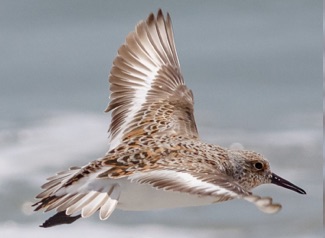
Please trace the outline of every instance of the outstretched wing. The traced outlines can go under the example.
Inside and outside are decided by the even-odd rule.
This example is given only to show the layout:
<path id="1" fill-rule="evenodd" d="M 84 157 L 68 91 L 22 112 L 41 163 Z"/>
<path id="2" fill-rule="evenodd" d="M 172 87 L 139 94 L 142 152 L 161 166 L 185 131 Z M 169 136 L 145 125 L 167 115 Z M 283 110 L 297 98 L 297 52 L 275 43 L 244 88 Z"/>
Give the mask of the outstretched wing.
<path id="1" fill-rule="evenodd" d="M 215 197 L 214 203 L 238 198 L 236 199 L 243 199 L 252 203 L 260 210 L 266 213 L 277 213 L 281 208 L 280 204 L 273 203 L 272 198 L 268 197 L 262 197 L 253 194 L 242 187 L 235 181 L 229 177 L 222 174 L 214 174 L 208 175 L 205 173 L 199 173 L 191 171 L 183 172 L 172 170 L 156 170 L 142 173 L 136 173 L 129 176 L 129 180 L 144 184 L 149 184 L 156 188 L 170 191 L 181 192 L 203 196 Z"/>
<path id="2" fill-rule="evenodd" d="M 152 13 L 150 14 L 146 21 L 142 21 L 137 25 L 136 29 L 127 36 L 126 41 L 118 50 L 118 55 L 114 61 L 109 80 L 111 93 L 110 98 L 111 100 L 105 112 L 112 111 L 112 121 L 109 129 L 110 145 L 110 150 L 119 145 L 127 136 L 134 135 L 134 132 L 150 134 L 160 132 L 168 132 L 172 134 L 180 134 L 185 135 L 191 138 L 197 138 L 198 134 L 193 114 L 193 96 L 191 91 L 185 85 L 181 72 L 174 41 L 171 20 L 168 13 L 165 19 L 161 10 L 159 10 L 156 18 Z"/>
<path id="3" fill-rule="evenodd" d="M 34 204 L 35 211 L 42 210 L 46 212 L 51 210 L 55 210 L 58 212 L 42 224 L 41 227 L 49 227 L 62 224 L 69 224 L 82 217 L 85 218 L 90 216 L 94 213 L 99 210 L 99 215 L 101 220 L 105 220 L 110 216 L 117 206 L 121 190 L 119 185 L 106 179 L 98 180 L 97 175 L 103 172 L 97 162 L 95 161 L 81 168 L 79 167 L 72 167 L 67 171 L 61 172 L 47 179 L 50 180 L 41 187 L 45 190 L 35 197 L 40 200 Z"/>

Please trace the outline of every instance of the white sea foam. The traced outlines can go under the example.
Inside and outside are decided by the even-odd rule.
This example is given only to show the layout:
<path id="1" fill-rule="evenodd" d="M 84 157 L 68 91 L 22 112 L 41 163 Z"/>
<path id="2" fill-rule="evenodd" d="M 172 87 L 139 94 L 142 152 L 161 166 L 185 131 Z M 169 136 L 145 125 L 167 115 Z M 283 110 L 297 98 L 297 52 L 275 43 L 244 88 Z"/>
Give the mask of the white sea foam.
<path id="1" fill-rule="evenodd" d="M 4 131 L 0 132 L 0 139 L 3 143 L 0 152 L 0 181 L 15 177 L 25 179 L 34 179 L 46 168 L 58 169 L 68 165 L 72 166 L 74 162 L 82 165 L 98 158 L 94 157 L 85 158 L 88 156 L 99 156 L 104 155 L 108 147 L 107 142 L 107 137 L 108 117 L 89 114 L 70 113 L 72 114 L 63 114 L 53 117 L 45 119 L 27 128 L 22 128 L 15 131 Z M 22 175 L 29 175 L 23 178 Z"/>

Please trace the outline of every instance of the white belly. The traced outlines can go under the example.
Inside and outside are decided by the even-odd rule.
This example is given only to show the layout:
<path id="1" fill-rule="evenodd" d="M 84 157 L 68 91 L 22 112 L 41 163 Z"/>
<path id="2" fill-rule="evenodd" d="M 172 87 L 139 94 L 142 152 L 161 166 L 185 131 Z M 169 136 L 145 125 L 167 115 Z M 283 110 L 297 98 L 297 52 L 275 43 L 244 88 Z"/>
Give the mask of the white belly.
<path id="1" fill-rule="evenodd" d="M 118 209 L 127 210 L 139 211 L 144 210 L 150 210 L 168 208 L 184 207 L 193 206 L 199 206 L 211 204 L 217 201 L 216 197 L 195 195 L 190 194 L 181 192 L 168 191 L 161 189 L 157 189 L 148 184 L 141 184 L 137 182 L 132 182 L 124 178 L 125 179 L 120 179 L 119 183 L 121 187 L 121 193 L 117 207 Z"/>

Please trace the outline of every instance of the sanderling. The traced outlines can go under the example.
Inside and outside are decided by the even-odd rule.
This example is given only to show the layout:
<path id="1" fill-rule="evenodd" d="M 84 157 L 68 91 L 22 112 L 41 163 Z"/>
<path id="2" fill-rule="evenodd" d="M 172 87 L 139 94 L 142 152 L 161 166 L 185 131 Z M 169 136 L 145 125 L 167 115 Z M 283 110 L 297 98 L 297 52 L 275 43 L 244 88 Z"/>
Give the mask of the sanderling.
<path id="1" fill-rule="evenodd" d="M 165 17 L 160 9 L 156 17 L 151 13 L 148 18 L 137 25 L 134 31 L 127 35 L 126 41 L 119 49 L 110 73 L 110 102 L 106 111 L 113 113 L 109 131 L 110 148 L 103 158 L 97 159 L 82 167 L 73 167 L 50 178 L 41 188 L 45 190 L 37 195 L 36 210 L 50 211 L 54 209 L 58 212 L 46 221 L 41 227 L 72 223 L 80 217 L 87 218 L 97 211 L 101 220 L 107 219 L 115 209 L 134 210 L 143 210 L 206 205 L 238 198 L 254 203 L 262 212 L 275 213 L 281 209 L 281 205 L 273 203 L 271 198 L 254 195 L 251 190 L 258 185 L 272 183 L 305 195 L 304 190 L 271 172 L 269 163 L 262 155 L 252 151 L 228 149 L 220 146 L 202 142 L 199 137 L 193 114 L 193 93 L 184 83 L 175 46 L 170 15 Z"/>

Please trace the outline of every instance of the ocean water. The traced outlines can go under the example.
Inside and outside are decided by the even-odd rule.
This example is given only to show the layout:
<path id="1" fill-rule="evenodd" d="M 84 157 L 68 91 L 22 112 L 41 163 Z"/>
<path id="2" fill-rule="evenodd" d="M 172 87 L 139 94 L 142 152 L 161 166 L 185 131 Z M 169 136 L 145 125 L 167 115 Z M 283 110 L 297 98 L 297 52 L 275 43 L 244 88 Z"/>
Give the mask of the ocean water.
<path id="1" fill-rule="evenodd" d="M 195 1 L 178 1 L 174 3 L 161 3 L 150 1 L 61 1 L 2 1 L 0 9 L 1 46 L 0 63 L 0 220 L 0 237 L 33 237 L 41 235 L 48 237 L 88 237 L 92 235 L 103 236 L 138 237 L 321 237 L 323 229 L 322 99 L 322 80 L 321 1 L 208 1 L 203 4 Z M 71 224 L 43 230 L 37 226 L 54 213 L 45 214 L 32 212 L 30 206 L 46 178 L 71 166 L 81 166 L 104 155 L 108 148 L 106 132 L 111 118 L 103 112 L 108 102 L 108 73 L 119 46 L 137 22 L 160 7 L 171 14 L 178 53 L 187 85 L 193 90 L 195 98 L 195 117 L 202 140 L 224 146 L 241 146 L 263 153 L 269 160 L 274 172 L 300 186 L 308 192 L 305 196 L 271 185 L 263 185 L 253 190 L 259 195 L 270 196 L 284 207 L 277 215 L 264 214 L 245 201 L 231 201 L 208 206 L 146 212 L 115 211 L 107 221 L 101 222 L 97 215 Z"/>

